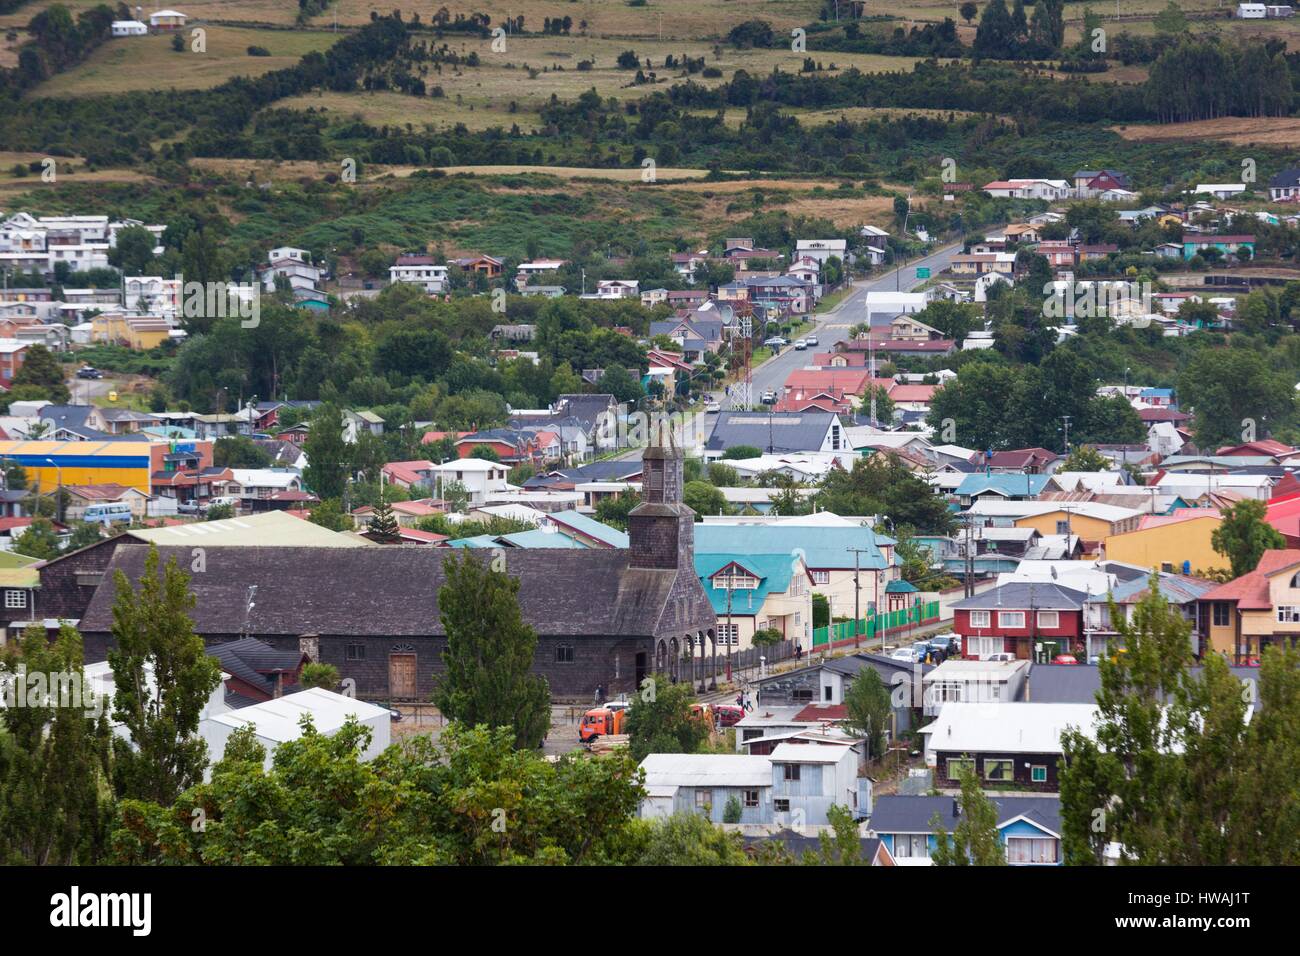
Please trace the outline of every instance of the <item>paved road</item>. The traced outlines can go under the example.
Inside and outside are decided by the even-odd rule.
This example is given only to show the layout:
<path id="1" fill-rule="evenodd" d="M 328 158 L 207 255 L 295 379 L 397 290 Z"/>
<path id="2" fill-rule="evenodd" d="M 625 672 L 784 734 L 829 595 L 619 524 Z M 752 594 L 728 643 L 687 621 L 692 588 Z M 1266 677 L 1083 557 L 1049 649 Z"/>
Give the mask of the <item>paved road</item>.
<path id="1" fill-rule="evenodd" d="M 784 384 L 790 373 L 809 364 L 814 353 L 830 351 L 834 344 L 847 338 L 849 329 L 865 320 L 865 296 L 870 291 L 912 290 L 926 280 L 917 279 L 917 267 L 929 267 L 933 276 L 946 268 L 961 248 L 961 244 L 953 244 L 912 262 L 898 270 L 892 270 L 879 277 L 854 283 L 853 290 L 832 309 L 814 317 L 814 326 L 804 331 L 803 336 L 814 333 L 819 339 L 818 345 L 806 351 L 797 351 L 792 346 L 753 369 L 753 397 L 755 405 L 766 389 L 778 391 Z M 675 426 L 675 439 L 688 453 L 704 445 L 712 431 L 716 415 L 701 413 L 690 415 L 686 421 Z M 733 407 L 732 401 L 722 392 L 715 392 L 712 396 L 724 410 Z M 634 448 L 618 456 L 621 461 L 641 457 L 641 448 Z M 875 324 L 884 326 L 889 320 L 883 317 Z"/>
<path id="2" fill-rule="evenodd" d="M 757 404 L 764 391 L 770 389 L 778 393 L 791 372 L 811 364 L 812 353 L 830 351 L 834 344 L 847 338 L 849 329 L 865 320 L 865 298 L 868 291 L 908 291 L 928 280 L 919 280 L 916 275 L 917 267 L 929 267 L 934 275 L 946 268 L 961 248 L 960 244 L 949 246 L 880 277 L 856 282 L 853 289 L 835 308 L 815 317 L 816 327 L 801 333 L 801 337 L 811 334 L 818 336 L 819 344 L 804 351 L 797 351 L 791 346 L 753 370 L 753 401 Z M 731 402 L 723 402 L 723 408 L 731 407 Z M 886 319 L 875 324 L 888 324 Z"/>

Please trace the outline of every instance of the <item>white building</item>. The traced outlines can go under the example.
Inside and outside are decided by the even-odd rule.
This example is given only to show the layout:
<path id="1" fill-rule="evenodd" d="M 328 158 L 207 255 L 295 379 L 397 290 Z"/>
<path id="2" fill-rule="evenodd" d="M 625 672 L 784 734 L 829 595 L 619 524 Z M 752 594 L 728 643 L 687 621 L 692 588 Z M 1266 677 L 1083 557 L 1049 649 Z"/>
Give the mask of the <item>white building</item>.
<path id="1" fill-rule="evenodd" d="M 390 712 L 384 708 L 320 688 L 313 688 L 243 708 L 226 710 L 206 717 L 199 722 L 199 735 L 207 742 L 210 764 L 204 778 L 210 778 L 211 766 L 221 760 L 231 735 L 240 729 L 251 728 L 256 739 L 266 750 L 264 768 L 270 770 L 275 750 L 280 744 L 299 739 L 303 733 L 300 722 L 303 717 L 308 717 L 317 733 L 333 736 L 352 718 L 372 731 L 370 742 L 360 755 L 363 760 L 370 760 L 382 753 L 391 743 Z"/>
<path id="2" fill-rule="evenodd" d="M 400 255 L 389 270 L 391 283 L 408 283 L 421 286 L 427 294 L 439 294 L 447 289 L 449 280 L 447 267 L 442 264 L 436 264 L 431 255 Z"/>
<path id="3" fill-rule="evenodd" d="M 1264 19 L 1267 15 L 1267 5 L 1259 3 L 1239 3 L 1236 9 L 1235 16 L 1240 19 Z"/>
<path id="4" fill-rule="evenodd" d="M 486 504 L 490 497 L 509 490 L 507 479 L 509 468 L 501 463 L 473 458 L 463 458 L 436 465 L 431 469 L 435 498 L 443 498 L 446 487 L 457 482 L 468 491 L 471 506 L 480 506 Z"/>
<path id="5" fill-rule="evenodd" d="M 796 240 L 795 255 L 796 260 L 806 258 L 815 260 L 819 265 L 823 265 L 832 257 L 838 258 L 842 262 L 847 262 L 847 241 L 843 239 L 810 239 L 810 240 Z"/>
<path id="6" fill-rule="evenodd" d="M 111 36 L 116 37 L 142 36 L 148 34 L 148 27 L 142 22 L 135 20 L 119 20 L 111 22 Z"/>

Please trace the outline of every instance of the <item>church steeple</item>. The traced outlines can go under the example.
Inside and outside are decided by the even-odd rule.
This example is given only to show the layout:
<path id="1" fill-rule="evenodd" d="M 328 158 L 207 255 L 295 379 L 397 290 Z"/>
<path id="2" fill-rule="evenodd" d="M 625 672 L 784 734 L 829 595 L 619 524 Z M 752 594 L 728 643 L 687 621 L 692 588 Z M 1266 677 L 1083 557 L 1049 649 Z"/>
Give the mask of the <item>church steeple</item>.
<path id="1" fill-rule="evenodd" d="M 683 503 L 683 453 L 675 442 L 670 421 L 662 421 L 652 431 L 650 443 L 643 453 L 642 488 L 642 502 L 630 512 L 628 527 L 633 567 L 671 569 L 693 569 L 693 528 L 695 513 Z"/>

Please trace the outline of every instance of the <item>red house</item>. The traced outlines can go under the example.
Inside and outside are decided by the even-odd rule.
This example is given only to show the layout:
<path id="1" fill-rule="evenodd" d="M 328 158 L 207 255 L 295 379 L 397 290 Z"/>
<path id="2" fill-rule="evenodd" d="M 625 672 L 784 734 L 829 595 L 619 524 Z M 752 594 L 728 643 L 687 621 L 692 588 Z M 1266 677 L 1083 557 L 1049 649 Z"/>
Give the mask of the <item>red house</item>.
<path id="1" fill-rule="evenodd" d="M 1010 653 L 1017 659 L 1051 660 L 1060 654 L 1084 654 L 1083 613 L 1087 593 L 1048 582 L 1011 582 L 954 604 L 954 629 L 962 638 L 963 655 L 966 659 L 983 660 L 994 654 Z"/>

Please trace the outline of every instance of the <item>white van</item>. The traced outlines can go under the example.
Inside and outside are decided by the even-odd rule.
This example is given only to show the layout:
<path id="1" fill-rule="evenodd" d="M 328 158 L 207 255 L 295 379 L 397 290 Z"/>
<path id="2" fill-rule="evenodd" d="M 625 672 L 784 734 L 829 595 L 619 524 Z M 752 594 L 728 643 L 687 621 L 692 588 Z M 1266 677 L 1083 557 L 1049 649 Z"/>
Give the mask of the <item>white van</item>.
<path id="1" fill-rule="evenodd" d="M 127 502 L 117 502 L 113 503 L 100 503 L 89 505 L 84 512 L 83 520 L 89 523 L 98 523 L 106 526 L 116 523 L 124 523 L 128 524 L 134 519 L 131 507 Z"/>

